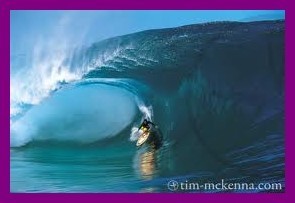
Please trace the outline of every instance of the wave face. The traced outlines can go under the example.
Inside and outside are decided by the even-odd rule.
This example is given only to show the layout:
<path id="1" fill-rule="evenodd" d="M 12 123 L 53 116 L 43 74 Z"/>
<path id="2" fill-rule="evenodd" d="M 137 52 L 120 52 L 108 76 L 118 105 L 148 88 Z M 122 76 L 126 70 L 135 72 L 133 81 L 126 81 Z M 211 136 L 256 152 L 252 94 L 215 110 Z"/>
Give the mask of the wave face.
<path id="1" fill-rule="evenodd" d="M 36 148 L 44 150 L 44 143 L 75 141 L 80 144 L 95 143 L 97 148 L 94 153 L 98 158 L 103 153 L 112 160 L 119 157 L 115 150 L 125 155 L 119 159 L 125 161 L 123 165 L 132 168 L 121 174 L 113 173 L 123 178 L 129 191 L 144 191 L 152 186 L 152 191 L 166 191 L 163 182 L 169 177 L 175 177 L 182 180 L 191 180 L 221 177 L 239 180 L 261 182 L 266 180 L 264 174 L 268 174 L 268 180 L 284 183 L 284 54 L 284 21 L 264 21 L 246 23 L 226 22 L 192 25 L 175 28 L 146 31 L 105 40 L 94 44 L 88 48 L 82 49 L 64 59 L 63 63 L 73 76 L 73 81 L 55 81 L 60 85 L 58 90 L 51 91 L 40 103 L 18 102 L 18 107 L 27 106 L 17 118 L 12 116 L 11 127 L 11 147 L 34 145 L 24 149 L 35 152 Z M 132 141 L 136 140 L 136 128 L 144 117 L 153 120 L 159 127 L 164 137 L 163 147 L 155 152 L 148 149 L 136 150 Z M 131 185 L 136 183 L 138 177 L 148 182 L 141 183 L 135 190 Z M 109 191 L 116 190 L 115 183 L 110 180 Z M 84 185 L 78 191 L 93 191 L 93 189 Z M 42 153 L 35 161 L 45 159 L 47 153 Z M 102 141 L 109 147 L 103 151 L 101 145 Z M 17 156 L 19 148 L 14 148 L 13 156 Z M 101 191 L 106 186 L 96 185 Z M 74 188 L 68 187 L 69 191 L 76 191 Z M 252 156 L 248 149 L 255 151 Z M 125 181 L 126 176 L 133 177 Z M 131 164 L 130 159 L 134 154 L 133 160 Z M 238 155 L 245 152 L 245 156 Z M 18 177 L 12 173 L 12 177 Z M 79 77 L 74 75 L 79 73 Z"/>

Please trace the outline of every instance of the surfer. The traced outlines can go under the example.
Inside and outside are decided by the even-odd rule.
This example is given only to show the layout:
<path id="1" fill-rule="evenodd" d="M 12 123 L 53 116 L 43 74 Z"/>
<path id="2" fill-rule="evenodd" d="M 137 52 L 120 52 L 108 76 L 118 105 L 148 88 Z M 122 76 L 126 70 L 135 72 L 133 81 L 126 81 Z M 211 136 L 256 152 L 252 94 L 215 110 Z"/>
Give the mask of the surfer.
<path id="1" fill-rule="evenodd" d="M 155 124 L 153 122 L 149 121 L 146 119 L 145 118 L 140 126 L 139 125 L 138 132 L 141 128 L 143 131 L 147 131 L 150 130 L 151 126 L 149 125 L 155 126 Z"/>
<path id="2" fill-rule="evenodd" d="M 158 128 L 153 122 L 149 121 L 146 119 L 145 118 L 140 126 L 139 125 L 138 131 L 141 130 L 143 131 L 141 135 L 139 137 L 136 145 L 139 146 L 143 145 L 144 143 L 148 143 L 156 149 L 160 148 L 160 147 L 162 144 L 162 136 Z"/>

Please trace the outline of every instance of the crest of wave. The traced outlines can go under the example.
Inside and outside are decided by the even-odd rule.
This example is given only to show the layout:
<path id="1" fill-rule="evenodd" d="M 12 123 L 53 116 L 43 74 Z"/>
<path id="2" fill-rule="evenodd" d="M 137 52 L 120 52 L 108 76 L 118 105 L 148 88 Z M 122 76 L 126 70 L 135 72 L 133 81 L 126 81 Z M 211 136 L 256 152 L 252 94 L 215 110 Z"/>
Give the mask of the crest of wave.
<path id="1" fill-rule="evenodd" d="M 21 68 L 17 71 L 11 74 L 10 91 L 10 115 L 12 116 L 21 112 L 21 104 L 27 104 L 36 105 L 45 98 L 53 91 L 59 88 L 62 83 L 67 83 L 81 79 L 86 73 L 93 69 L 103 65 L 113 58 L 120 54 L 120 50 L 119 48 L 109 51 L 104 52 L 101 56 L 97 56 L 89 62 L 83 57 L 81 57 L 82 62 L 79 62 L 80 66 L 73 66 L 73 61 L 76 61 L 75 56 L 80 53 L 86 48 L 82 46 L 83 41 L 83 37 L 87 33 L 79 33 L 78 37 L 76 32 L 75 34 L 69 32 L 72 19 L 69 17 L 62 17 L 53 30 L 52 28 L 52 33 L 42 36 L 37 39 L 31 54 L 29 64 L 25 64 L 27 68 Z M 88 29 L 80 29 L 84 31 Z"/>

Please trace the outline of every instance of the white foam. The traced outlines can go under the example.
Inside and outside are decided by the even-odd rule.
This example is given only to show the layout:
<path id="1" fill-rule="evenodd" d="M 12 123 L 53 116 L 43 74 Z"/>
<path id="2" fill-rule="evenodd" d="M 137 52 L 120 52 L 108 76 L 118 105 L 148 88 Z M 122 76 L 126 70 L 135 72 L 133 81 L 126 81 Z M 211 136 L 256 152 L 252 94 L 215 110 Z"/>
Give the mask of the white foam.
<path id="1" fill-rule="evenodd" d="M 139 109 L 142 114 L 142 117 L 147 120 L 152 121 L 153 117 L 153 110 L 152 106 L 146 106 L 143 102 L 138 99 L 137 100 L 137 105 Z M 138 130 L 138 128 L 140 124 L 136 124 L 132 127 L 130 135 L 130 141 L 136 141 L 142 133 L 142 131 L 140 130 Z"/>
<path id="2" fill-rule="evenodd" d="M 146 106 L 142 104 L 139 104 L 138 106 L 140 111 L 141 111 L 145 119 L 149 120 L 151 121 L 153 117 L 153 111 L 152 106 Z"/>
<path id="3" fill-rule="evenodd" d="M 134 141 L 138 140 L 139 136 L 142 134 L 142 130 L 139 130 L 138 127 L 132 127 L 131 131 L 130 140 L 131 141 L 133 142 Z"/>
<path id="4" fill-rule="evenodd" d="M 61 18 L 57 25 L 53 28 L 51 33 L 49 33 L 45 36 L 40 36 L 38 39 L 34 40 L 35 43 L 33 47 L 32 53 L 28 53 L 25 68 L 19 67 L 11 67 L 12 71 L 10 77 L 10 115 L 13 116 L 21 111 L 20 105 L 25 104 L 36 105 L 51 94 L 51 92 L 59 88 L 61 83 L 67 83 L 80 80 L 82 77 L 90 71 L 107 63 L 111 60 L 119 55 L 124 48 L 119 48 L 107 51 L 97 56 L 93 57 L 90 62 L 83 57 L 82 56 L 79 62 L 82 65 L 74 68 L 71 64 L 75 53 L 80 53 L 83 48 L 83 43 L 85 32 L 80 30 L 75 33 L 69 33 L 72 20 L 70 17 L 66 16 Z"/>

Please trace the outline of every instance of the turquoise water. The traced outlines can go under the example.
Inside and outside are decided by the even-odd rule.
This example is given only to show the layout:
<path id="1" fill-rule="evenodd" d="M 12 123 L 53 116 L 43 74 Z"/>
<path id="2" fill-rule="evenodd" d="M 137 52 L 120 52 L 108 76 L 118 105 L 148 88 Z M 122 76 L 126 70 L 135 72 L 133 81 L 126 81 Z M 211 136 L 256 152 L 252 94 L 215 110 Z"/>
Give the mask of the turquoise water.
<path id="1" fill-rule="evenodd" d="M 222 178 L 229 182 L 244 183 L 278 183 L 282 185 L 282 189 L 274 192 L 284 191 L 284 171 L 281 170 L 284 165 L 284 151 L 283 147 L 277 147 L 278 143 L 282 144 L 283 140 L 279 135 L 268 136 L 266 141 L 256 143 L 252 146 L 235 151 L 226 156 L 233 162 L 222 170 L 218 172 L 202 171 L 197 171 L 187 174 L 177 171 L 185 168 L 182 164 L 177 163 L 167 145 L 158 150 L 147 147 L 137 148 L 128 141 L 115 144 L 108 142 L 83 146 L 72 143 L 40 143 L 19 149 L 11 149 L 11 192 L 44 193 L 86 193 L 96 193 L 145 192 L 174 192 L 169 190 L 167 185 L 171 180 L 175 180 L 184 182 L 198 182 L 196 183 L 219 182 Z M 221 192 L 217 190 L 213 190 L 205 191 L 201 190 L 196 192 Z M 251 192 L 269 192 L 256 190 Z M 235 192 L 250 192 L 241 190 Z M 191 191 L 176 191 L 179 192 L 193 192 Z"/>
<path id="2" fill-rule="evenodd" d="M 11 149 L 11 175 L 12 180 L 11 188 L 13 192 L 86 192 L 138 192 L 151 189 L 143 184 L 145 180 L 149 180 L 157 175 L 157 170 L 154 161 L 156 154 L 138 154 L 134 145 L 127 143 L 118 145 L 88 146 L 81 147 L 75 146 L 66 146 L 62 144 L 58 146 L 48 146 L 48 144 L 30 147 L 26 149 Z"/>

